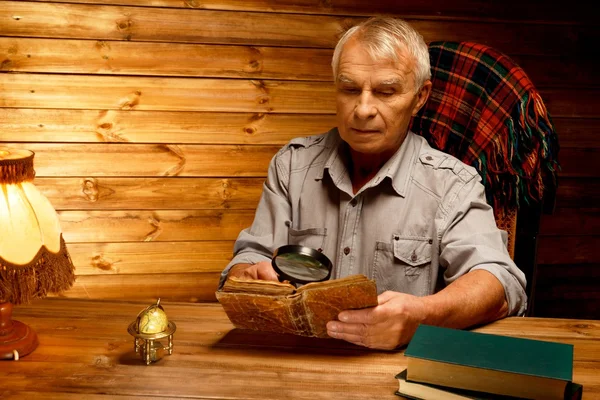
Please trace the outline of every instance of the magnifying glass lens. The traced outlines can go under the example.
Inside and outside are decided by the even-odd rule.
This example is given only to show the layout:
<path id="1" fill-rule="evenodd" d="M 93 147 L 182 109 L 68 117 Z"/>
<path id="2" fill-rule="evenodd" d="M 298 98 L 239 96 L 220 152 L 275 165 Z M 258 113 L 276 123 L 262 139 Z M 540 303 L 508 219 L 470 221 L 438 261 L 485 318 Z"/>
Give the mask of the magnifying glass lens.
<path id="1" fill-rule="evenodd" d="M 289 280 L 293 283 L 298 283 L 302 284 L 312 282 L 317 282 L 327 280 L 331 274 L 332 265 L 330 261 L 325 255 L 318 251 L 307 247 L 296 245 L 287 245 L 279 248 L 274 254 L 272 261 L 272 265 L 279 275 L 281 279 Z"/>
<path id="2" fill-rule="evenodd" d="M 328 267 L 311 257 L 301 254 L 287 253 L 277 256 L 276 262 L 279 269 L 287 275 L 299 280 L 316 281 L 324 279 L 329 273 Z"/>

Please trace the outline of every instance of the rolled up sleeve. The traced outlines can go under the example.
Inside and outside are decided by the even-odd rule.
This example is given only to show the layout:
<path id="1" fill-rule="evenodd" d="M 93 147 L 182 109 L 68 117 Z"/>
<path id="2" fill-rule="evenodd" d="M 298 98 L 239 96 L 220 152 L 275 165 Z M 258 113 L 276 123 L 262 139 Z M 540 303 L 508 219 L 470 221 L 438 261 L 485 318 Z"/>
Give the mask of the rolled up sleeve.
<path id="1" fill-rule="evenodd" d="M 287 195 L 287 185 L 289 181 L 289 170 L 286 161 L 290 156 L 282 149 L 270 162 L 267 179 L 264 184 L 262 194 L 256 210 L 255 217 L 251 226 L 241 231 L 234 245 L 233 257 L 222 272 L 220 277 L 219 288 L 223 285 L 231 268 L 236 264 L 245 263 L 253 264 L 262 261 L 270 261 L 274 250 L 281 245 L 287 243 L 287 237 L 291 215 L 291 208 Z"/>
<path id="2" fill-rule="evenodd" d="M 509 311 L 507 315 L 523 315 L 527 306 L 527 297 L 525 292 L 526 282 L 525 274 L 519 269 L 511 258 L 506 247 L 507 239 L 506 232 L 498 229 L 494 217 L 493 209 L 485 201 L 484 189 L 478 179 L 473 179 L 464 185 L 454 198 L 446 216 L 444 225 L 440 231 L 440 266 L 445 268 L 444 281 L 447 286 L 461 276 L 473 270 L 486 270 L 495 276 L 503 286 Z"/>

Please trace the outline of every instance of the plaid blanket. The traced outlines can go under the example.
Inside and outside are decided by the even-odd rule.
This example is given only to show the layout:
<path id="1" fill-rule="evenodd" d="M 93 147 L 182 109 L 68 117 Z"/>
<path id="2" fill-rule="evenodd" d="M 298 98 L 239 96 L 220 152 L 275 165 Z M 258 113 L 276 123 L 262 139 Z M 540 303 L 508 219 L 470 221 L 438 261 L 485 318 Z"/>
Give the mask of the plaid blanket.
<path id="1" fill-rule="evenodd" d="M 557 185 L 558 155 L 558 140 L 551 119 L 539 94 L 523 70 L 504 54 L 480 44 L 467 42 L 432 42 L 429 46 L 432 70 L 432 92 L 428 101 L 411 122 L 412 131 L 425 137 L 433 147 L 451 154 L 477 169 L 482 177 L 488 202 L 499 216 L 506 210 L 513 209 L 524 203 L 538 202 L 547 193 L 554 194 Z"/>

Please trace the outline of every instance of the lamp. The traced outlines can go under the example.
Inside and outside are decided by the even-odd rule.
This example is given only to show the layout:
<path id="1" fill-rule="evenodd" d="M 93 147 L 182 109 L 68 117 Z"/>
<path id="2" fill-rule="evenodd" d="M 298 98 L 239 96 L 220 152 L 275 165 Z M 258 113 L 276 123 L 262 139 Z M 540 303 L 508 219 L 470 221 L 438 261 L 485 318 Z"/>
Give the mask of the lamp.
<path id="1" fill-rule="evenodd" d="M 28 303 L 37 298 L 43 298 L 50 292 L 60 292 L 71 287 L 75 279 L 73 265 L 63 240 L 58 217 L 50 202 L 33 184 L 35 173 L 33 166 L 34 153 L 28 150 L 0 148 L 0 359 L 16 359 L 32 352 L 38 345 L 37 335 L 30 327 L 11 318 L 13 305 Z"/>

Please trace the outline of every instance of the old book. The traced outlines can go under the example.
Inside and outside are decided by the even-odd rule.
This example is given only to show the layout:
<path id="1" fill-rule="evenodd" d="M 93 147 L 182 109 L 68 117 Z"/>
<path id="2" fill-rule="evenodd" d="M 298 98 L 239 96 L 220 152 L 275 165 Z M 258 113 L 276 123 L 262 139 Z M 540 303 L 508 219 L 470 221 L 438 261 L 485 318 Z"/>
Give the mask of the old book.
<path id="1" fill-rule="evenodd" d="M 396 376 L 399 383 L 399 387 L 395 394 L 402 397 L 414 400 L 525 400 L 522 398 L 467 390 L 409 381 L 407 379 L 407 369 L 405 369 Z M 582 400 L 582 385 L 572 382 L 568 382 L 564 395 L 564 400 Z"/>
<path id="2" fill-rule="evenodd" d="M 425 325 L 420 325 L 405 351 L 407 359 L 407 380 L 409 381 L 502 395 L 534 399 L 553 399 L 562 400 L 572 387 L 573 346 L 569 344 L 497 335 Z"/>
<path id="3" fill-rule="evenodd" d="M 239 328 L 315 337 L 328 338 L 326 326 L 328 321 L 336 320 L 339 313 L 344 310 L 372 307 L 377 305 L 377 291 L 375 281 L 367 278 L 363 275 L 355 275 L 343 278 L 307 284 L 297 289 L 289 283 L 256 280 L 244 280 L 233 277 L 227 279 L 221 290 L 216 292 L 216 296 L 235 327 Z"/>

